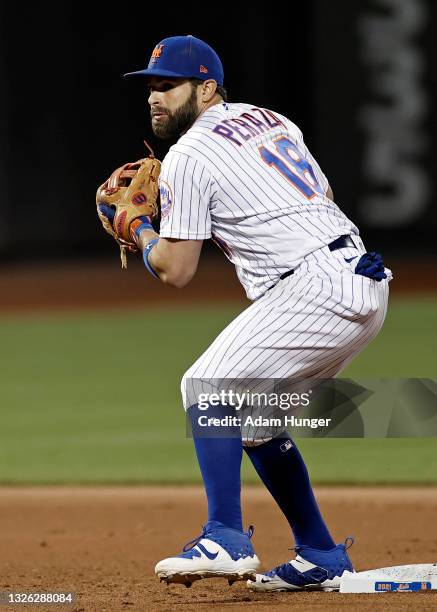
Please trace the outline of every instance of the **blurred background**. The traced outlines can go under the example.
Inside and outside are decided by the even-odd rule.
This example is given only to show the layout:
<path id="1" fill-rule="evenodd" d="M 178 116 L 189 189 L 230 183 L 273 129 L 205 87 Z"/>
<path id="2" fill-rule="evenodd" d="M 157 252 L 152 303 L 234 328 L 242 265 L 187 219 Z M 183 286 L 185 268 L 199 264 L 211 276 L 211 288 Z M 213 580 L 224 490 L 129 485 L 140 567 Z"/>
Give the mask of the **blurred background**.
<path id="1" fill-rule="evenodd" d="M 95 190 L 118 165 L 145 156 L 144 137 L 162 160 L 170 143 L 157 142 L 150 129 L 145 82 L 122 79 L 122 73 L 145 67 L 156 43 L 170 35 L 193 34 L 210 43 L 222 58 L 230 101 L 253 103 L 283 113 L 302 128 L 306 142 L 331 182 L 336 202 L 359 227 L 367 250 L 379 250 L 394 273 L 390 310 L 382 334 L 347 369 L 345 377 L 436 377 L 437 301 L 436 250 L 436 59 L 437 5 L 431 0 L 309 0 L 271 11 L 217 5 L 215 18 L 210 10 L 185 4 L 175 7 L 132 2 L 113 11 L 103 3 L 66 2 L 25 5 L 0 2 L 0 182 L 1 186 L 0 263 L 0 482 L 191 482 L 200 480 L 190 441 L 185 439 L 184 417 L 179 398 L 179 378 L 225 325 L 248 304 L 232 268 L 213 245 L 205 244 L 198 277 L 182 291 L 164 287 L 148 276 L 140 262 L 131 257 L 128 271 L 120 271 L 118 250 L 102 231 L 95 213 Z M 316 482 L 435 482 L 437 478 L 436 440 L 302 440 L 301 444 Z M 256 482 L 256 475 L 246 466 L 245 479 Z"/>

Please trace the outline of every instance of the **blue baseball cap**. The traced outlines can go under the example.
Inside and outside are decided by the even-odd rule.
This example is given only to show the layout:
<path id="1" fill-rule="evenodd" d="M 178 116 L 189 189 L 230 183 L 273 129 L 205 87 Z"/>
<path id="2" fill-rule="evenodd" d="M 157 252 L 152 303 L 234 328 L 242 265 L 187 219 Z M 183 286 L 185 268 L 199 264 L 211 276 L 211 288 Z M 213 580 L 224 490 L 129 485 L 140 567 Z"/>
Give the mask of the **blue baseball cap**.
<path id="1" fill-rule="evenodd" d="M 145 69 L 125 74 L 124 77 L 135 76 L 148 76 L 179 78 L 195 78 L 203 80 L 213 79 L 222 87 L 224 76 L 223 67 L 218 55 L 208 44 L 192 35 L 186 36 L 175 36 L 164 39 L 158 43 L 153 51 L 147 68 Z"/>

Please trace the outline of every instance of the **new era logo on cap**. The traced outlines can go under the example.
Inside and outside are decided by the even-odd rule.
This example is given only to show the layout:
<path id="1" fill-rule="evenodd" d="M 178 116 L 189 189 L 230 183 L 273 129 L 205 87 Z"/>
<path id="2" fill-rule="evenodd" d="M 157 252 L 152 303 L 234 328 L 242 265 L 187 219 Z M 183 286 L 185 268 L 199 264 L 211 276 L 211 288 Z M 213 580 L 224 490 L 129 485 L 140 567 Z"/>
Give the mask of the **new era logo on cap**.
<path id="1" fill-rule="evenodd" d="M 205 42 L 193 36 L 178 36 L 166 38 L 156 45 L 151 55 L 149 63 L 146 69 L 125 74 L 124 76 L 151 76 L 177 78 L 183 78 L 214 79 L 221 87 L 224 78 L 223 69 L 220 59 L 215 51 Z"/>

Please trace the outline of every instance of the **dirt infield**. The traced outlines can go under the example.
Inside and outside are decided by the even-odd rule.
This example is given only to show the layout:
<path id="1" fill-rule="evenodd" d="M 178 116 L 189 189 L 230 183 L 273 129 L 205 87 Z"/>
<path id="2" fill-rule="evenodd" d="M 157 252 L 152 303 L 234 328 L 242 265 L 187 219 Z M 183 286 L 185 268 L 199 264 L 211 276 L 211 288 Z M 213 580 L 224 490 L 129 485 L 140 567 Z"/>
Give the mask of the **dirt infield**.
<path id="1" fill-rule="evenodd" d="M 160 305 L 175 305 L 180 306 L 203 302 L 221 303 L 230 301 L 245 302 L 244 292 L 236 277 L 233 266 L 220 260 L 214 260 L 208 263 L 202 262 L 195 277 L 186 290 L 182 290 L 166 286 L 149 275 L 140 261 L 130 257 L 128 270 L 121 270 L 119 261 L 116 256 L 113 261 L 84 261 L 80 263 L 66 262 L 28 266 L 18 265 L 0 269 L 0 285 L 2 289 L 0 304 L 0 312 L 30 312 L 52 310 L 58 311 L 88 309 L 104 309 L 108 307 L 144 307 Z"/>
<path id="2" fill-rule="evenodd" d="M 201 489 L 193 487 L 138 487 L 118 488 L 69 487 L 65 488 L 0 488 L 0 535 L 1 539 L 0 592 L 74 591 L 78 596 L 72 606 L 32 606 L 26 605 L 0 606 L 1 610 L 72 610 L 76 612 L 143 611 L 269 610 L 295 608 L 300 611 L 327 610 L 406 610 L 411 607 L 422 610 L 437 610 L 437 593 L 354 595 L 308 592 L 297 593 L 255 594 L 248 591 L 242 582 L 230 587 L 221 579 L 197 582 L 189 589 L 179 585 L 164 586 L 155 579 L 152 568 L 158 559 L 179 551 L 182 544 L 197 534 L 204 517 L 205 507 Z M 397 564 L 437 561 L 437 490 L 433 488 L 337 488 L 319 488 L 318 499 L 338 541 L 351 533 L 357 538 L 351 555 L 358 570 Z M 285 521 L 263 488 L 247 488 L 244 493 L 245 520 L 256 525 L 254 540 L 257 552 L 265 567 L 287 560 L 292 555 L 286 549 L 291 546 Z"/>
<path id="3" fill-rule="evenodd" d="M 26 265 L 17 264 L 0 268 L 0 285 L 2 289 L 0 312 L 29 312 L 51 310 L 101 309 L 109 307 L 145 307 L 165 304 L 177 306 L 204 303 L 240 302 L 244 305 L 248 303 L 233 266 L 223 258 L 217 257 L 202 258 L 197 272 L 187 289 L 181 290 L 166 286 L 152 278 L 145 270 L 141 262 L 131 256 L 127 271 L 121 271 L 117 256 L 112 260 L 97 260 Z M 392 294 L 437 294 L 437 279 L 435 261 L 389 263 L 396 277 L 390 286 Z"/>

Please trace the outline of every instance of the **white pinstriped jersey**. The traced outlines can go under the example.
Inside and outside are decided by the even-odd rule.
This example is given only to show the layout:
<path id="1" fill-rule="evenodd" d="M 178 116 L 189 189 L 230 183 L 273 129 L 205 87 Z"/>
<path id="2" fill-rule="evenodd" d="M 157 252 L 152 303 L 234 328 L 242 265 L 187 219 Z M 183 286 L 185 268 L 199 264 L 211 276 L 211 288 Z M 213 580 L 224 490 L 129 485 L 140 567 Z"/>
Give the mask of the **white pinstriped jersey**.
<path id="1" fill-rule="evenodd" d="M 328 182 L 321 169 L 304 144 L 302 134 L 298 127 L 282 115 L 247 104 L 237 103 L 222 103 L 207 110 L 169 151 L 163 162 L 160 178 L 161 212 L 160 237 L 183 239 L 214 239 L 237 269 L 237 273 L 249 299 L 255 300 L 278 281 L 281 274 L 297 267 L 307 255 L 328 244 L 340 235 L 358 233 L 357 228 L 327 196 Z"/>

